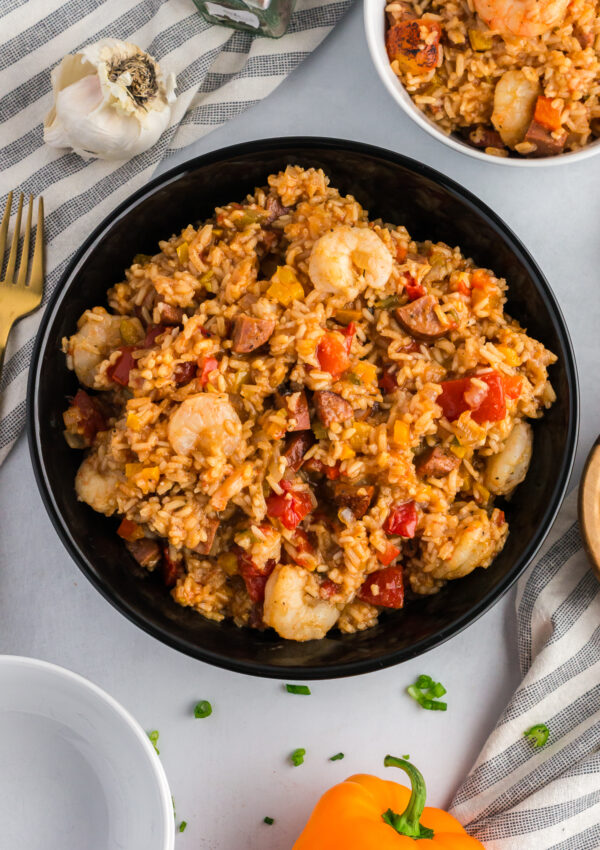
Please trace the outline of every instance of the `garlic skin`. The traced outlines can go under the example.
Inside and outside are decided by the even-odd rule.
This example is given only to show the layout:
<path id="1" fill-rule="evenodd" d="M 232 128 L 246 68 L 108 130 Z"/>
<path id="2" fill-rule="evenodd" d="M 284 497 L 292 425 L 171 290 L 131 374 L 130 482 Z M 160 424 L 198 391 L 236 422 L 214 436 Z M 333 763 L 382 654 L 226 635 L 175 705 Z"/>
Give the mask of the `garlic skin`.
<path id="1" fill-rule="evenodd" d="M 116 39 L 103 39 L 83 49 L 80 53 L 65 56 L 61 62 L 51 73 L 54 103 L 44 122 L 44 141 L 53 148 L 70 149 L 85 159 L 96 158 L 115 161 L 126 160 L 146 150 L 156 143 L 169 124 L 171 117 L 171 106 L 175 100 L 175 77 L 171 74 L 164 78 L 159 65 L 153 58 L 133 44 Z"/>

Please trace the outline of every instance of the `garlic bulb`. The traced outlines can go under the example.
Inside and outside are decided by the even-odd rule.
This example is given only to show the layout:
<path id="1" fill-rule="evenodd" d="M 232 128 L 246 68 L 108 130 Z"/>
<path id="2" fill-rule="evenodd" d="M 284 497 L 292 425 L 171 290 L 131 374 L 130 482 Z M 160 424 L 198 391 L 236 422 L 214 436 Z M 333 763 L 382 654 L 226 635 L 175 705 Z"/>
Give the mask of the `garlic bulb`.
<path id="1" fill-rule="evenodd" d="M 44 122 L 44 140 L 53 148 L 69 148 L 86 159 L 95 157 L 107 160 L 126 160 L 150 148 L 159 138 L 168 125 L 171 117 L 171 105 L 175 100 L 175 77 L 171 75 L 164 79 L 158 63 L 149 55 L 133 44 L 115 39 L 103 39 L 85 48 L 75 55 L 67 55 L 52 73 L 54 103 Z"/>

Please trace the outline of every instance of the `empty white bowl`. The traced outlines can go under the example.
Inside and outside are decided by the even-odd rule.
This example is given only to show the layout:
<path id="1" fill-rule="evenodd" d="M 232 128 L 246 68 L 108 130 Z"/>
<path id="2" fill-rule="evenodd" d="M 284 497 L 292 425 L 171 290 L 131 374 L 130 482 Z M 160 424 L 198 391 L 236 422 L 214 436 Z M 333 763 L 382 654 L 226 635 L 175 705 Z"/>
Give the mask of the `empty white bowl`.
<path id="1" fill-rule="evenodd" d="M 423 129 L 433 137 L 455 150 L 485 162 L 503 166 L 535 168 L 560 165 L 577 162 L 600 153 L 600 138 L 580 150 L 543 158 L 500 157 L 491 155 L 469 145 L 456 137 L 447 135 L 415 105 L 405 88 L 391 68 L 385 44 L 385 8 L 389 0 L 364 0 L 364 19 L 366 36 L 371 56 L 378 74 L 385 86 L 402 110 Z"/>
<path id="2" fill-rule="evenodd" d="M 163 768 L 146 734 L 132 717 L 111 697 L 95 685 L 70 671 L 35 659 L 0 655 L 0 847 L 12 850 L 174 850 L 174 818 L 171 795 Z"/>

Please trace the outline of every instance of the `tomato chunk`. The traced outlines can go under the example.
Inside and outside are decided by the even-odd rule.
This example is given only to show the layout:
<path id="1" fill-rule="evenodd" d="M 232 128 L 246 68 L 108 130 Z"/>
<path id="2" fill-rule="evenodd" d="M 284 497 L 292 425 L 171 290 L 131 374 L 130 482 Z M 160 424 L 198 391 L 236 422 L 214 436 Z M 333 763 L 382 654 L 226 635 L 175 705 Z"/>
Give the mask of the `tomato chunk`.
<path id="1" fill-rule="evenodd" d="M 418 515 L 415 502 L 412 500 L 405 503 L 393 506 L 384 523 L 383 527 L 386 532 L 391 535 L 398 535 L 407 538 L 413 538 L 415 534 L 418 520 Z"/>
<path id="2" fill-rule="evenodd" d="M 78 419 L 78 424 L 87 440 L 92 443 L 98 431 L 106 430 L 106 422 L 103 414 L 96 399 L 80 388 L 73 399 L 72 406 L 77 409 Z"/>
<path id="3" fill-rule="evenodd" d="M 259 569 L 252 559 L 244 552 L 238 552 L 238 565 L 239 572 L 245 583 L 248 594 L 253 603 L 264 601 L 266 583 L 275 566 L 275 561 L 271 560 L 267 561 L 263 569 Z"/>
<path id="4" fill-rule="evenodd" d="M 140 525 L 124 517 L 121 522 L 117 530 L 117 534 L 123 539 L 130 542 L 140 539 L 144 537 L 144 533 Z"/>
<path id="5" fill-rule="evenodd" d="M 352 335 L 348 335 L 345 339 L 341 337 L 339 333 L 328 332 L 322 338 L 317 347 L 317 356 L 322 371 L 328 372 L 334 377 L 338 377 L 349 368 L 350 364 L 348 340 L 351 345 Z M 346 329 L 346 334 L 353 324 L 352 322 Z"/>
<path id="6" fill-rule="evenodd" d="M 445 416 L 450 421 L 455 421 L 465 411 L 470 410 L 473 419 L 478 423 L 501 421 L 506 415 L 505 390 L 505 379 L 496 372 L 489 372 L 476 377 L 487 385 L 488 389 L 486 393 L 472 392 L 474 386 L 470 377 L 442 382 L 442 392 L 436 401 L 441 406 Z M 515 392 L 515 385 L 509 385 L 510 394 Z"/>
<path id="7" fill-rule="evenodd" d="M 401 549 L 390 542 L 389 541 L 384 552 L 377 552 L 377 558 L 382 565 L 387 566 L 396 558 L 397 558 L 400 553 Z"/>
<path id="8" fill-rule="evenodd" d="M 296 528 L 299 524 L 313 509 L 313 505 L 312 498 L 308 492 L 289 490 L 289 483 L 285 482 L 288 486 L 283 488 L 288 491 L 281 494 L 273 494 L 267 498 L 266 502 L 267 508 L 267 514 L 271 517 L 279 518 L 283 525 L 288 529 L 292 530 Z M 282 480 L 281 484 L 283 487 L 284 483 Z"/>
<path id="9" fill-rule="evenodd" d="M 218 361 L 213 357 L 200 358 L 198 362 L 199 373 L 198 376 L 200 385 L 205 386 L 208 382 L 210 373 L 218 368 Z"/>
<path id="10" fill-rule="evenodd" d="M 391 393 L 397 388 L 397 384 L 395 375 L 386 369 L 384 369 L 379 379 L 379 385 L 382 390 L 387 394 Z"/>
<path id="11" fill-rule="evenodd" d="M 423 285 L 417 282 L 413 276 L 408 273 L 405 273 L 404 278 L 404 289 L 410 301 L 413 301 L 425 295 L 426 294 L 426 290 Z"/>
<path id="12" fill-rule="evenodd" d="M 326 579 L 321 582 L 319 590 L 319 595 L 325 599 L 329 599 L 341 590 L 341 586 L 335 583 L 331 579 Z"/>
<path id="13" fill-rule="evenodd" d="M 377 606 L 398 609 L 403 608 L 404 598 L 403 570 L 398 567 L 387 567 L 368 576 L 358 592 L 358 596 L 361 600 Z"/>
<path id="14" fill-rule="evenodd" d="M 135 361 L 132 355 L 134 348 L 131 346 L 125 346 L 120 348 L 120 356 L 107 370 L 107 375 L 109 379 L 125 387 L 129 385 L 129 375 L 131 370 L 135 365 Z"/>

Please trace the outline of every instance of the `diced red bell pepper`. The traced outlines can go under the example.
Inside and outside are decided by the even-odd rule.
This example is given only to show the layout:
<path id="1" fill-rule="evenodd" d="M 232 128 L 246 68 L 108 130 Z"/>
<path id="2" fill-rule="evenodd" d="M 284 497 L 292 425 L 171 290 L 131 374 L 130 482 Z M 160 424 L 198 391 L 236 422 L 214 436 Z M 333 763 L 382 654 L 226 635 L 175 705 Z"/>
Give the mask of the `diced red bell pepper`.
<path id="1" fill-rule="evenodd" d="M 165 586 L 169 588 L 175 586 L 179 571 L 179 563 L 170 557 L 168 544 L 163 544 L 163 557 L 161 565 L 162 574 Z"/>
<path id="2" fill-rule="evenodd" d="M 313 503 L 309 493 L 302 491 L 295 491 L 290 488 L 288 482 L 281 481 L 280 486 L 287 491 L 282 494 L 273 494 L 267 498 L 266 502 L 267 508 L 267 513 L 270 517 L 279 518 L 283 525 L 287 528 L 291 530 L 295 529 L 299 524 L 313 509 Z"/>
<path id="3" fill-rule="evenodd" d="M 379 379 L 379 386 L 386 394 L 390 394 L 392 392 L 397 388 L 397 384 L 395 375 L 386 369 L 384 368 L 381 375 Z"/>
<path id="4" fill-rule="evenodd" d="M 264 601 L 266 583 L 275 566 L 275 560 L 271 560 L 267 561 L 263 569 L 259 569 L 249 556 L 241 550 L 238 554 L 238 566 L 239 572 L 245 583 L 248 594 L 252 602 L 256 603 Z"/>
<path id="5" fill-rule="evenodd" d="M 325 599 L 329 599 L 340 591 L 341 587 L 330 579 L 326 579 L 321 582 L 319 590 L 319 595 Z"/>
<path id="6" fill-rule="evenodd" d="M 486 272 L 482 269 L 477 269 L 471 274 L 470 281 L 472 288 L 488 289 L 489 285 L 493 283 L 493 278 Z"/>
<path id="7" fill-rule="evenodd" d="M 109 379 L 125 387 L 129 385 L 129 375 L 131 370 L 135 365 L 135 361 L 132 355 L 134 347 L 130 346 L 120 347 L 120 356 L 107 370 L 107 375 Z"/>
<path id="8" fill-rule="evenodd" d="M 400 263 L 404 262 L 406 259 L 408 251 L 406 246 L 399 243 L 397 243 L 396 248 L 396 260 Z"/>
<path id="9" fill-rule="evenodd" d="M 354 321 L 350 321 L 347 325 L 342 332 L 346 339 L 346 349 L 349 354 L 350 352 L 353 338 L 356 332 L 356 325 Z"/>
<path id="10" fill-rule="evenodd" d="M 397 558 L 400 553 L 401 549 L 390 542 L 388 542 L 384 552 L 377 551 L 377 558 L 382 565 L 387 566 L 392 563 L 391 562 Z"/>
<path id="11" fill-rule="evenodd" d="M 442 382 L 442 392 L 436 401 L 441 406 L 445 416 L 450 421 L 455 421 L 465 410 L 470 410 L 473 419 L 478 423 L 501 421 L 506 415 L 505 392 L 504 379 L 496 372 L 489 372 L 476 377 L 488 385 L 488 390 L 484 397 L 476 397 L 476 406 L 473 406 L 473 398 L 469 404 L 469 390 L 471 386 L 471 377 Z M 515 387 L 512 385 L 508 387 L 511 393 L 515 391 Z"/>
<path id="12" fill-rule="evenodd" d="M 513 400 L 517 399 L 520 395 L 522 390 L 522 378 L 518 375 L 512 376 L 504 375 L 502 378 L 503 385 L 506 398 Z"/>
<path id="13" fill-rule="evenodd" d="M 98 431 L 106 430 L 106 422 L 96 399 L 83 390 L 79 389 L 72 401 L 72 406 L 76 408 L 78 413 L 78 425 L 82 430 L 85 437 L 91 443 L 94 439 Z"/>
<path id="14" fill-rule="evenodd" d="M 424 286 L 416 281 L 416 279 L 409 273 L 407 271 L 404 275 L 404 290 L 410 301 L 413 301 L 425 295 L 426 294 L 426 290 Z"/>
<path id="15" fill-rule="evenodd" d="M 358 592 L 358 596 L 361 600 L 377 606 L 399 609 L 403 607 L 404 599 L 404 592 L 403 573 L 401 567 L 387 567 L 368 576 Z"/>
<path id="16" fill-rule="evenodd" d="M 412 500 L 392 507 L 384 523 L 383 527 L 386 532 L 391 535 L 398 535 L 404 538 L 414 538 L 418 520 L 418 515 L 415 502 Z"/>
<path id="17" fill-rule="evenodd" d="M 149 348 L 153 347 L 158 336 L 165 332 L 167 328 L 161 324 L 148 328 L 146 334 L 143 345 L 144 348 Z"/>
<path id="18" fill-rule="evenodd" d="M 123 539 L 130 542 L 140 539 L 145 535 L 140 525 L 124 517 L 121 522 L 117 530 L 117 534 Z"/>
<path id="19" fill-rule="evenodd" d="M 218 361 L 213 357 L 204 357 L 199 359 L 198 364 L 198 378 L 201 386 L 205 386 L 208 382 L 210 373 L 218 368 Z"/>
<path id="20" fill-rule="evenodd" d="M 322 371 L 328 372 L 334 377 L 338 377 L 349 368 L 350 364 L 348 340 L 351 342 L 351 336 L 341 340 L 339 333 L 328 332 L 321 339 L 317 347 L 317 357 Z M 350 323 L 346 331 L 350 328 L 353 323 Z"/>

